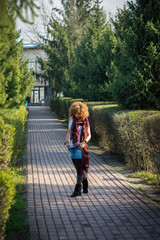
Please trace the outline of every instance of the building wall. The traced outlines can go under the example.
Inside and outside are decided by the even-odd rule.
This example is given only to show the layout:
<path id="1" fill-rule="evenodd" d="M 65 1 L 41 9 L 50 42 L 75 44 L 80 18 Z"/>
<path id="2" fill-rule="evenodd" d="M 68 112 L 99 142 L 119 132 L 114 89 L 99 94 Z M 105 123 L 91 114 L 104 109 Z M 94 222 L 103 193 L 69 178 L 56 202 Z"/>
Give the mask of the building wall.
<path id="1" fill-rule="evenodd" d="M 29 69 L 33 68 L 34 71 L 38 73 L 41 73 L 41 69 L 40 66 L 37 61 L 37 57 L 41 57 L 42 59 L 46 59 L 47 57 L 44 51 L 40 48 L 38 49 L 34 48 L 32 50 L 32 48 L 30 49 L 24 48 L 23 55 L 24 53 L 24 59 L 29 59 Z"/>

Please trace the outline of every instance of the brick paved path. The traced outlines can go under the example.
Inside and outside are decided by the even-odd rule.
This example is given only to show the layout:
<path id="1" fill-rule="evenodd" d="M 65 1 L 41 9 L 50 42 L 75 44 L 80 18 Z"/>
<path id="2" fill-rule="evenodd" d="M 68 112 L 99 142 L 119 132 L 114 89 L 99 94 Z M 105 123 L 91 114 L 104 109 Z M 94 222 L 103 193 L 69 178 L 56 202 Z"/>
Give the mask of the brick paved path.
<path id="1" fill-rule="evenodd" d="M 160 210 L 142 197 L 140 194 L 125 181 L 121 179 L 112 171 L 108 169 L 106 164 L 96 155 L 91 152 L 91 163 L 89 177 L 89 194 L 82 194 L 82 197 L 72 198 L 70 196 L 74 188 L 76 178 L 75 171 L 68 152 L 63 144 L 66 134 L 66 129 L 49 111 L 46 107 L 29 107 L 28 132 L 27 157 L 28 161 L 28 210 L 31 240 L 99 240 L 110 239 L 121 240 L 143 239 L 152 240 L 160 240 Z"/>

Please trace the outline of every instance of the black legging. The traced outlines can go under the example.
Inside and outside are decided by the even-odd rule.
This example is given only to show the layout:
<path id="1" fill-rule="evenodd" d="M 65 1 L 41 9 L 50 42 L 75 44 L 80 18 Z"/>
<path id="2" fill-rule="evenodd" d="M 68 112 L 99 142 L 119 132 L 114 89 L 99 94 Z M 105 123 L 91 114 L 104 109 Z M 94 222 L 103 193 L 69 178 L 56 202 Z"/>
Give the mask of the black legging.
<path id="1" fill-rule="evenodd" d="M 72 159 L 74 165 L 77 171 L 77 183 L 80 184 L 81 184 L 83 180 L 87 178 L 88 170 L 89 170 L 89 166 L 87 165 L 84 166 L 82 159 Z"/>

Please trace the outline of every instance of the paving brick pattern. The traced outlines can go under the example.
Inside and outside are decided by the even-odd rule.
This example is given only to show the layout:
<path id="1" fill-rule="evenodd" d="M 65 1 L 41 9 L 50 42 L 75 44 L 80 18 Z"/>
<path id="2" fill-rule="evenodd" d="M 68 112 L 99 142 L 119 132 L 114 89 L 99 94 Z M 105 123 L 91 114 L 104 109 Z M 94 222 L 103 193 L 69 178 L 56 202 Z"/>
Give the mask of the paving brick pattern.
<path id="1" fill-rule="evenodd" d="M 106 240 L 144 240 L 160 240 L 160 209 L 147 200 L 138 192 L 133 188 L 123 179 L 118 176 L 111 170 L 107 166 L 99 156 L 91 152 L 90 157 L 89 188 L 89 193 L 76 198 L 71 198 L 70 196 L 74 189 L 76 179 L 75 170 L 66 147 L 63 144 L 67 130 L 55 116 L 45 107 L 29 107 L 28 132 L 27 154 L 28 164 L 28 214 L 31 240 Z"/>

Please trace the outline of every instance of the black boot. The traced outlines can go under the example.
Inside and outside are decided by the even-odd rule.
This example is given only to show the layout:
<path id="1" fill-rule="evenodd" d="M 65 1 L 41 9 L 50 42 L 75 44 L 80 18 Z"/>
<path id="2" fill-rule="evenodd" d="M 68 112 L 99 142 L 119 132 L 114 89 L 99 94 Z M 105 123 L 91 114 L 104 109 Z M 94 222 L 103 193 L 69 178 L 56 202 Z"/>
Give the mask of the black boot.
<path id="1" fill-rule="evenodd" d="M 83 183 L 83 193 L 88 193 L 88 180 L 86 179 L 84 179 L 82 183 Z"/>
<path id="2" fill-rule="evenodd" d="M 73 194 L 72 193 L 71 197 L 81 196 L 81 184 L 76 184 Z"/>

